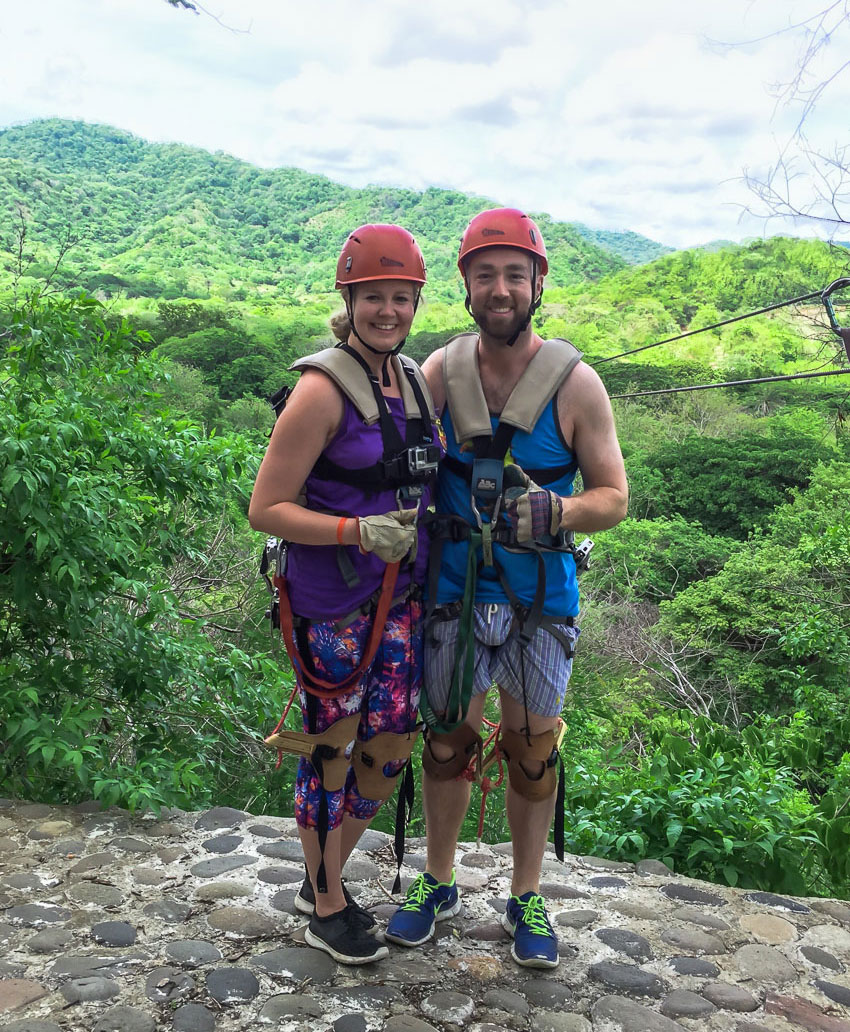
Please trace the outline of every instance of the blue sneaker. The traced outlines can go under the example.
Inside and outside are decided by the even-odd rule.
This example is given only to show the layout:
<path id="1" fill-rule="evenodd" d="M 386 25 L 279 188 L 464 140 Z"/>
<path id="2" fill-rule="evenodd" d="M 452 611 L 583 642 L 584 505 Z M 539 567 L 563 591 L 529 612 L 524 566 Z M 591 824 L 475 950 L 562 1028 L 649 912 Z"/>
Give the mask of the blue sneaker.
<path id="1" fill-rule="evenodd" d="M 521 896 L 512 895 L 508 901 L 505 913 L 502 916 L 502 925 L 514 940 L 511 950 L 512 957 L 520 966 L 540 968 L 556 968 L 559 963 L 558 940 L 547 917 L 543 897 L 533 891 L 529 891 Z"/>
<path id="2" fill-rule="evenodd" d="M 409 947 L 421 945 L 433 935 L 436 922 L 444 920 L 457 914 L 462 908 L 455 882 L 454 871 L 450 883 L 439 883 L 427 872 L 418 876 L 407 890 L 406 899 L 390 920 L 384 935 L 384 939 Z"/>

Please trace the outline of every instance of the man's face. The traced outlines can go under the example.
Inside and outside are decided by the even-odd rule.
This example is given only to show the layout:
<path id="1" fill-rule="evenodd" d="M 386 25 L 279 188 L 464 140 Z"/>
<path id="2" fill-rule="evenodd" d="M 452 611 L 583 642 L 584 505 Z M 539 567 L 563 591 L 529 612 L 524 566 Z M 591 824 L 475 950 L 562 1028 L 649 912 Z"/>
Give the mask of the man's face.
<path id="1" fill-rule="evenodd" d="M 507 247 L 488 247 L 472 254 L 466 264 L 466 275 L 473 317 L 481 330 L 489 336 L 498 340 L 509 340 L 525 322 L 532 302 L 542 288 L 542 275 L 538 275 L 536 284 L 532 279 L 533 265 L 532 257 L 520 249 Z"/>

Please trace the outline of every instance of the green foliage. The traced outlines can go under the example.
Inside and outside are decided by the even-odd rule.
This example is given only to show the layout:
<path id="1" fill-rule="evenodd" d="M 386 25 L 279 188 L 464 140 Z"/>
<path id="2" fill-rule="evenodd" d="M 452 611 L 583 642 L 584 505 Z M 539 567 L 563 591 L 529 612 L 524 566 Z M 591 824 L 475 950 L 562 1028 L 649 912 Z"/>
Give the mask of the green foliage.
<path id="1" fill-rule="evenodd" d="M 151 408 L 150 385 L 162 374 L 157 364 L 139 350 L 128 326 L 107 330 L 99 303 L 83 296 L 73 300 L 33 300 L 24 307 L 3 312 L 0 426 L 0 569 L 0 707 L 2 730 L 0 776 L 8 793 L 64 802 L 92 796 L 133 808 L 199 804 L 232 795 L 233 756 L 243 757 L 257 727 L 272 721 L 275 707 L 269 685 L 283 686 L 273 663 L 228 644 L 214 614 L 234 591 L 210 576 L 230 513 L 242 522 L 247 488 L 257 464 L 256 451 L 238 438 L 207 438 L 192 424 Z"/>

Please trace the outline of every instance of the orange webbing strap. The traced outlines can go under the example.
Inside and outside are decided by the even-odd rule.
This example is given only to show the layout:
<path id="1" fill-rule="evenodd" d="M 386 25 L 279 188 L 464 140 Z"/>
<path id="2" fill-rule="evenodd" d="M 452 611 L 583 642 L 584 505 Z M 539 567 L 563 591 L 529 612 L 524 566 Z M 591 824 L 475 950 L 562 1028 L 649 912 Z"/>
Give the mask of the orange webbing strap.
<path id="1" fill-rule="evenodd" d="M 397 562 L 386 565 L 369 636 L 361 660 L 355 669 L 341 682 L 330 682 L 308 672 L 296 645 L 294 633 L 294 618 L 290 602 L 286 578 L 280 575 L 274 576 L 274 584 L 279 590 L 280 623 L 283 640 L 291 663 L 304 689 L 311 694 L 324 698 L 334 698 L 350 690 L 373 661 L 386 625 L 388 615 L 393 602 L 395 587 L 401 563 Z"/>

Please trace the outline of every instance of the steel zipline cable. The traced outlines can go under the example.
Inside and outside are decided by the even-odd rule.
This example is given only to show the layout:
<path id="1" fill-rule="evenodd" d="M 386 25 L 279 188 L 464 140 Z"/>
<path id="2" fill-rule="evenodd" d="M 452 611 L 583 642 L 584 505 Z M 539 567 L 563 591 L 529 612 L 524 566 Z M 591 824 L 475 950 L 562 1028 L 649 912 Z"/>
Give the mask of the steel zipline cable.
<path id="1" fill-rule="evenodd" d="M 707 326 L 692 330 L 612 356 L 600 359 L 592 363 L 594 367 L 666 344 L 788 306 L 817 298 L 825 305 L 833 331 L 842 339 L 850 361 L 850 330 L 839 327 L 830 298 L 834 290 L 850 287 L 850 277 L 837 279 L 822 291 L 815 291 L 763 307 Z M 849 368 L 762 377 L 746 379 L 611 395 L 611 401 L 675 393 L 730 387 L 850 374 Z"/>

